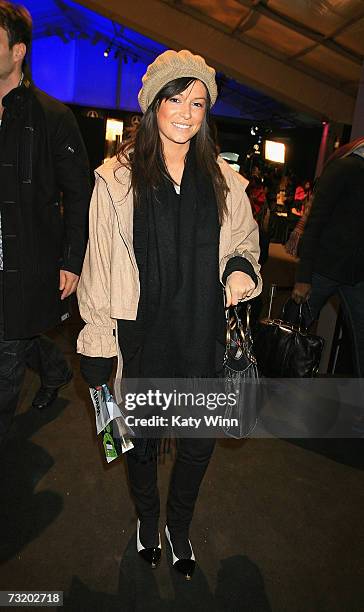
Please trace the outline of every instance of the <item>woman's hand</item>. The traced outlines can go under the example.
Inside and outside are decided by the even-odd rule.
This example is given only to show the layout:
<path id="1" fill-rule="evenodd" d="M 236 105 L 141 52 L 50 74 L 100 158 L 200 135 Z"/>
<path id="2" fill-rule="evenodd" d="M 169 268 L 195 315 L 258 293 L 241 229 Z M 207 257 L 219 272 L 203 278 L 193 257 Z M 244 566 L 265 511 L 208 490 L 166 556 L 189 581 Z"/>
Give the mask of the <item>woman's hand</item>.
<path id="1" fill-rule="evenodd" d="M 238 303 L 240 301 L 251 296 L 255 288 L 255 284 L 251 277 L 244 272 L 238 271 L 234 271 L 227 277 L 225 289 L 226 301 L 226 307 L 232 306 L 236 306 Z"/>

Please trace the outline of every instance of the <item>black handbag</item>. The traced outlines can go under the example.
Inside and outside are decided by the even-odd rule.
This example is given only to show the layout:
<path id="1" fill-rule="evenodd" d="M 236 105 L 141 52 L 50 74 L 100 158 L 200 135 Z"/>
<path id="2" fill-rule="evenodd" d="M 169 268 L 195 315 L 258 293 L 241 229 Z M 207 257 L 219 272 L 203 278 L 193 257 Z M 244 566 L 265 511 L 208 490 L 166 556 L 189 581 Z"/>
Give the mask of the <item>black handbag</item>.
<path id="1" fill-rule="evenodd" d="M 253 350 L 253 343 L 250 325 L 250 303 L 246 308 L 246 319 L 244 327 L 237 307 L 226 308 L 226 343 L 224 361 L 225 394 L 229 398 L 235 398 L 235 402 L 228 401 L 225 409 L 223 431 L 228 436 L 236 438 L 243 438 L 248 436 L 253 430 L 257 422 L 259 403 L 259 379 L 256 359 Z"/>
<path id="2" fill-rule="evenodd" d="M 253 330 L 254 348 L 260 374 L 266 377 L 273 378 L 279 377 L 288 378 L 297 378 L 312 377 L 317 374 L 324 343 L 323 337 L 308 333 L 304 322 L 307 318 L 311 319 L 308 302 L 297 305 L 290 299 L 283 308 L 281 319 L 270 319 L 272 300 L 269 309 L 268 317 L 258 322 Z M 296 315 L 293 320 L 287 321 L 285 314 L 287 303 L 292 307 L 292 303 L 296 308 Z"/>

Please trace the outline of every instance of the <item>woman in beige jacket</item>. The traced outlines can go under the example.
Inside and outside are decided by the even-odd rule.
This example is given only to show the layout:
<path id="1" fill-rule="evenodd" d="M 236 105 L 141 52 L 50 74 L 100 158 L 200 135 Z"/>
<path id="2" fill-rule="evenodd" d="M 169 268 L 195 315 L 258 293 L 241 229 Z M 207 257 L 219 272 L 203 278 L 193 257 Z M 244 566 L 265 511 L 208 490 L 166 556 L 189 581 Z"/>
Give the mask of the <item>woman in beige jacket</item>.
<path id="1" fill-rule="evenodd" d="M 96 170 L 96 183 L 91 203 L 89 241 L 78 291 L 80 313 L 86 324 L 78 338 L 78 351 L 81 355 L 81 369 L 88 384 L 94 387 L 106 383 L 110 379 L 113 357 L 118 355 L 118 379 L 123 368 L 125 376 L 133 378 L 213 378 L 222 367 L 224 348 L 224 288 L 227 307 L 260 294 L 258 231 L 245 190 L 246 181 L 217 156 L 208 125 L 209 112 L 217 97 L 215 71 L 200 57 L 185 51 L 166 51 L 148 67 L 138 99 L 144 115 L 137 133 L 122 146 L 118 156 Z M 195 558 L 189 538 L 189 529 L 198 492 L 214 448 L 214 439 L 178 438 L 176 460 L 172 473 L 168 497 L 166 536 L 172 550 L 173 566 L 189 580 L 195 567 Z M 134 448 L 126 453 L 130 485 L 137 512 L 137 551 L 154 568 L 162 555 L 159 531 L 159 494 L 157 486 L 157 461 L 158 445 L 155 440 L 134 438 Z M 115 384 L 115 393 L 118 400 L 119 386 Z"/>

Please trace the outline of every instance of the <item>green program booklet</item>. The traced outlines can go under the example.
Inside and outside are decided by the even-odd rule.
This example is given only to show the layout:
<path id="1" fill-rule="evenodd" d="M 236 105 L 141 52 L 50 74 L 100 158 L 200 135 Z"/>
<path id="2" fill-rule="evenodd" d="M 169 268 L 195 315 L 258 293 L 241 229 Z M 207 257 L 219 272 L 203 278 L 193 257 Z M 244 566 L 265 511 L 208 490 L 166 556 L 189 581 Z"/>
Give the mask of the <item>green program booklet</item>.
<path id="1" fill-rule="evenodd" d="M 103 445 L 106 459 L 108 463 L 112 461 L 125 452 L 133 448 L 133 444 L 130 438 L 133 436 L 134 432 L 125 422 L 125 416 L 115 401 L 106 384 L 100 387 L 94 388 L 90 388 L 90 394 L 94 406 L 97 434 L 102 434 Z"/>

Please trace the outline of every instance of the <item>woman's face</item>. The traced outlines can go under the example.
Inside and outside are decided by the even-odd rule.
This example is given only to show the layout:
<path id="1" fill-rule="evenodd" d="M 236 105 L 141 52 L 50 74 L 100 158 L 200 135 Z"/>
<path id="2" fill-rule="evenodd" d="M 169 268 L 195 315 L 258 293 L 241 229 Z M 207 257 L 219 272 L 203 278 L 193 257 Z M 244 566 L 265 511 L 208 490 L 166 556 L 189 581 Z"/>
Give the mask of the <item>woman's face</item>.
<path id="1" fill-rule="evenodd" d="M 204 119 L 207 105 L 207 93 L 205 85 L 201 81 L 197 80 L 192 83 L 181 93 L 162 101 L 157 112 L 157 121 L 159 132 L 162 142 L 180 144 L 184 144 L 191 140 L 194 135 L 198 132 Z"/>

